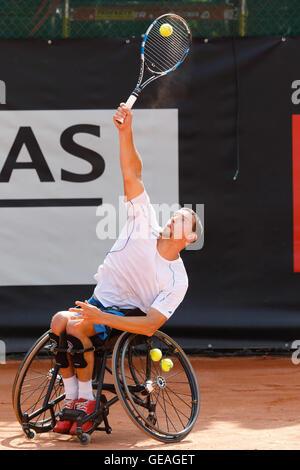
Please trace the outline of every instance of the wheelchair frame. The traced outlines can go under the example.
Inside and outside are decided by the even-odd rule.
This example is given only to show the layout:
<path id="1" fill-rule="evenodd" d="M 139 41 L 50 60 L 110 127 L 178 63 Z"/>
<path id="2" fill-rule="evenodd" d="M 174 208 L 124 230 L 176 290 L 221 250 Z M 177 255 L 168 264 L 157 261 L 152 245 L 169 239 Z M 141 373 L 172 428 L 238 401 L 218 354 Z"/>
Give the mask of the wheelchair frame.
<path id="1" fill-rule="evenodd" d="M 32 346 L 18 369 L 13 388 L 13 404 L 16 415 L 21 425 L 26 438 L 33 439 L 37 433 L 49 432 L 53 429 L 57 421 L 57 417 L 77 422 L 76 435 L 81 443 L 85 445 L 89 443 L 91 434 L 95 431 L 104 431 L 109 435 L 112 431 L 108 421 L 109 408 L 119 400 L 120 400 L 131 420 L 148 435 L 160 441 L 167 442 L 176 442 L 182 439 L 190 432 L 196 421 L 199 412 L 200 398 L 197 380 L 190 364 L 182 349 L 169 337 L 164 333 L 157 331 L 151 338 L 127 333 L 120 333 L 116 335 L 116 330 L 112 330 L 102 345 L 95 347 L 95 357 L 93 377 L 93 388 L 96 392 L 96 399 L 95 411 L 88 415 L 79 410 L 61 410 L 58 414 L 55 409 L 64 398 L 64 393 L 51 400 L 51 395 L 54 387 L 58 381 L 61 386 L 61 378 L 57 364 L 48 371 L 49 384 L 41 406 L 31 413 L 23 413 L 21 409 L 20 398 L 24 380 L 32 362 L 42 349 L 51 351 L 51 346 L 45 346 L 49 339 L 49 330 Z M 133 358 L 134 342 L 138 338 L 142 338 L 138 344 L 145 344 L 148 351 L 154 338 L 163 341 L 179 358 L 185 369 L 192 392 L 191 417 L 187 425 L 181 431 L 176 432 L 169 429 L 161 431 L 156 422 L 154 405 L 151 401 L 151 394 L 145 383 L 140 383 L 140 379 L 134 371 L 133 364 Z M 49 410 L 51 422 L 45 426 L 41 426 L 33 422 L 34 419 L 46 413 Z M 127 384 L 124 366 L 124 359 L 127 353 L 129 360 L 129 366 L 134 384 Z M 90 431 L 83 432 L 82 427 L 86 421 L 94 421 Z M 113 377 L 114 383 L 104 383 L 105 370 Z M 145 357 L 146 362 L 145 369 L 150 378 L 151 361 Z M 107 358 L 112 351 L 113 371 L 107 364 Z M 116 395 L 108 401 L 104 395 L 105 390 Z M 144 410 L 149 413 L 146 417 L 142 414 Z M 159 376 L 162 383 L 164 378 Z M 121 365 L 116 366 L 119 360 Z M 100 426 L 103 420 L 104 426 Z"/>

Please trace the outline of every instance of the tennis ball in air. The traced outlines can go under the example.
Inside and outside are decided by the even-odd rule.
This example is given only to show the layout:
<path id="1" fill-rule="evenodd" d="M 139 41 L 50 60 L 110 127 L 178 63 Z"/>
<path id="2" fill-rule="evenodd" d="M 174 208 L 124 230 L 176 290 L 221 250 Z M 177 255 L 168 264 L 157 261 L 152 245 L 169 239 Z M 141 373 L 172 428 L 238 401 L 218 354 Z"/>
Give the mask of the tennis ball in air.
<path id="1" fill-rule="evenodd" d="M 161 35 L 165 37 L 166 37 L 170 36 L 173 32 L 173 29 L 171 25 L 167 23 L 163 23 L 165 24 L 162 24 L 159 30 Z"/>
<path id="2" fill-rule="evenodd" d="M 171 359 L 167 358 L 163 359 L 162 358 L 161 364 L 160 362 L 161 368 L 162 370 L 166 372 L 170 371 L 173 367 L 173 363 Z"/>
<path id="3" fill-rule="evenodd" d="M 151 359 L 156 362 L 160 360 L 162 356 L 162 353 L 160 349 L 156 348 L 155 349 L 151 349 L 150 354 Z"/>

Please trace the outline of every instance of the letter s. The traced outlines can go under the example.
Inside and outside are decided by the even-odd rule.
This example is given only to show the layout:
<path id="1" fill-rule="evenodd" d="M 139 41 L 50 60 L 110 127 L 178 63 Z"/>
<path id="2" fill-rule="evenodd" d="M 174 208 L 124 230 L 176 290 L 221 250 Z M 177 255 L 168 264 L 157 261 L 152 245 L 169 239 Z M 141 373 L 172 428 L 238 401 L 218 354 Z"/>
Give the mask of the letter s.
<path id="1" fill-rule="evenodd" d="M 78 133 L 85 133 L 100 137 L 100 126 L 85 124 L 78 124 L 80 125 L 75 125 L 68 128 L 62 133 L 60 141 L 62 147 L 65 151 L 90 163 L 92 167 L 91 171 L 86 174 L 79 174 L 70 172 L 62 169 L 61 174 L 61 179 L 65 181 L 74 182 L 86 182 L 94 180 L 103 174 L 105 167 L 105 163 L 103 158 L 101 155 L 94 151 L 78 144 L 73 140 L 74 135 Z"/>

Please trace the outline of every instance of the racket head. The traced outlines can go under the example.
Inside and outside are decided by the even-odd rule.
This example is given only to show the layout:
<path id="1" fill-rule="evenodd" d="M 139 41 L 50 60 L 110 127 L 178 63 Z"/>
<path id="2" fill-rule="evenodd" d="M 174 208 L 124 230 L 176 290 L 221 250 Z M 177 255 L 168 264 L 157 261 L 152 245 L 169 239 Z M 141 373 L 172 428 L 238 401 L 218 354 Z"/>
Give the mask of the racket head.
<path id="1" fill-rule="evenodd" d="M 141 49 L 142 60 L 149 73 L 157 75 L 164 75 L 176 69 L 183 62 L 187 55 L 191 46 L 192 41 L 192 37 L 190 29 L 186 21 L 181 17 L 172 13 L 162 15 L 154 20 L 145 33 Z M 167 32 L 171 33 L 166 36 L 162 34 L 163 30 L 162 25 L 167 25 Z"/>

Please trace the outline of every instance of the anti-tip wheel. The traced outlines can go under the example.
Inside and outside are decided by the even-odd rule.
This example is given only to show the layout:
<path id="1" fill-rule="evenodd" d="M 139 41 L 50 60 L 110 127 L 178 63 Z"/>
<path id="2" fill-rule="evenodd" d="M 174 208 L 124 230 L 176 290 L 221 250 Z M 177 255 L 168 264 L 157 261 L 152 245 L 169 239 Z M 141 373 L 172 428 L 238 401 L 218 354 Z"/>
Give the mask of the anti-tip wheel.
<path id="1" fill-rule="evenodd" d="M 84 433 L 80 436 L 79 440 L 80 438 L 80 443 L 83 445 L 87 445 L 89 444 L 91 440 L 91 436 L 89 434 L 85 433 Z"/>
<path id="2" fill-rule="evenodd" d="M 29 430 L 31 429 L 24 431 L 25 438 L 29 441 L 34 440 L 36 437 L 36 432 L 33 430 Z"/>

